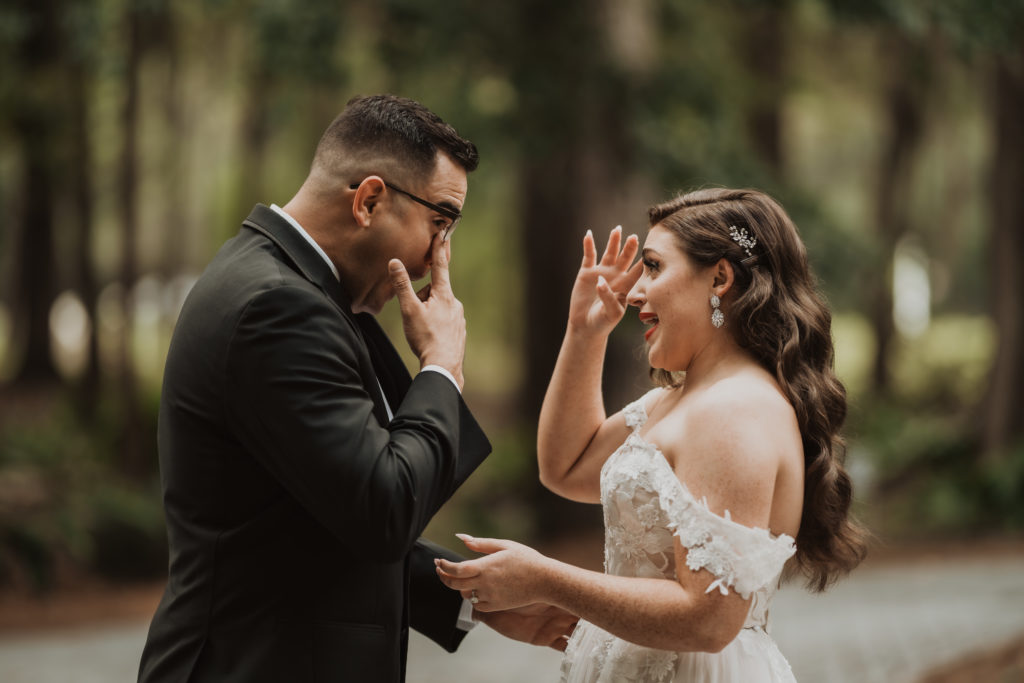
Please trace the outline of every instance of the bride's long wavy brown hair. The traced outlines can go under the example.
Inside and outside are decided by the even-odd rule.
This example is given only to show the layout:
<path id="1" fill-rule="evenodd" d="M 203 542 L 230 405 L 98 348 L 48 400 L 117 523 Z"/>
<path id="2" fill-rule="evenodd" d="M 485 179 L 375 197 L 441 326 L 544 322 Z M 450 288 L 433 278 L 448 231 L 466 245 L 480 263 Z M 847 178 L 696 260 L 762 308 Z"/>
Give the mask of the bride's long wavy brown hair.
<path id="1" fill-rule="evenodd" d="M 805 575 L 809 589 L 820 591 L 856 566 L 865 557 L 867 532 L 851 518 L 852 483 L 843 466 L 846 449 L 840 430 L 847 412 L 846 391 L 835 374 L 830 310 L 819 293 L 810 269 L 804 245 L 792 220 L 778 203 L 760 191 L 713 188 L 694 191 L 649 209 L 650 224 L 671 230 L 682 250 L 697 264 L 710 267 L 724 257 L 732 264 L 736 281 L 722 303 L 728 327 L 739 345 L 750 352 L 776 379 L 796 412 L 804 449 L 805 477 L 802 519 L 797 538 L 796 566 Z M 732 225 L 757 239 L 751 251 L 753 260 L 730 235 Z M 680 377 L 655 368 L 651 376 L 661 385 L 679 386 Z"/>

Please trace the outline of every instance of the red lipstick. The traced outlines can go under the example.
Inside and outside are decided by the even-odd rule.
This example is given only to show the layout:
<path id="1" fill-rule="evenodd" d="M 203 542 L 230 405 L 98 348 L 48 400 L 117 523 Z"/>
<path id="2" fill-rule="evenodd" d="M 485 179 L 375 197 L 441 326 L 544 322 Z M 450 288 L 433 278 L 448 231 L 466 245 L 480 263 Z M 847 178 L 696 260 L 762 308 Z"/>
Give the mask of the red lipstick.
<path id="1" fill-rule="evenodd" d="M 638 317 L 643 324 L 648 324 L 652 327 L 645 332 L 644 337 L 647 341 L 649 338 L 657 328 L 658 322 L 657 316 L 652 313 L 647 313 L 641 312 Z"/>

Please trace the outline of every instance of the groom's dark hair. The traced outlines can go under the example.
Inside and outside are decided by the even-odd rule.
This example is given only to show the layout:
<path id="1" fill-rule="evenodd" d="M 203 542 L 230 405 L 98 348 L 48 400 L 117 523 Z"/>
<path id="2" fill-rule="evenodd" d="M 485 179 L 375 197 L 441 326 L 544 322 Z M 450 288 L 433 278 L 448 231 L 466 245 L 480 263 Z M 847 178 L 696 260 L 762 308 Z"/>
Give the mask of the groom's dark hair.
<path id="1" fill-rule="evenodd" d="M 378 173 L 400 183 L 410 176 L 428 177 L 435 167 L 437 151 L 443 152 L 468 173 L 476 169 L 479 159 L 476 145 L 458 135 L 454 128 L 420 103 L 407 98 L 383 94 L 353 97 L 322 135 L 314 156 L 312 170 L 332 176 L 344 183 L 359 182 L 358 174 Z M 395 178 L 396 173 L 406 178 Z"/>

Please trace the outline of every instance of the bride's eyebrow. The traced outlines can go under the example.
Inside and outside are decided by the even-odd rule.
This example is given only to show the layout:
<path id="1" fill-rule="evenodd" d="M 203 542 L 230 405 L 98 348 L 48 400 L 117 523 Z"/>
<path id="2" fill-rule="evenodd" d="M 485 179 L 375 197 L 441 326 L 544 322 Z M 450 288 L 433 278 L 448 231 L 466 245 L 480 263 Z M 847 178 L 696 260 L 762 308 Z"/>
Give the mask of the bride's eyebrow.
<path id="1" fill-rule="evenodd" d="M 641 250 L 641 256 L 644 258 L 649 258 L 652 256 L 660 256 L 659 252 L 651 248 L 646 247 Z"/>

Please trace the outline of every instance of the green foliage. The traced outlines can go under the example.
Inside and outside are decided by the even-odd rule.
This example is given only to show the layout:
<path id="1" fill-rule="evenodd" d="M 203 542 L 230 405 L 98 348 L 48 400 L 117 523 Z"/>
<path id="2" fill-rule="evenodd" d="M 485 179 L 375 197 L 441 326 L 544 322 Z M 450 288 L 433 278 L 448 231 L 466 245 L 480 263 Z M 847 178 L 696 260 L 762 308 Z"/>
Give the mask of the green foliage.
<path id="1" fill-rule="evenodd" d="M 167 568 L 167 545 L 164 518 L 159 503 L 159 489 L 155 486 L 143 489 L 107 481 L 91 494 L 88 504 L 92 517 L 90 528 L 92 545 L 90 560 L 92 569 L 101 576 L 121 580 L 143 579 L 160 576 Z"/>
<path id="2" fill-rule="evenodd" d="M 158 488 L 155 481 L 143 484 L 127 479 L 115 469 L 114 449 L 119 436 L 115 412 L 108 404 L 100 407 L 96 421 L 84 426 L 63 399 L 48 407 L 42 406 L 18 421 L 5 420 L 0 431 L 0 583 L 45 592 L 66 576 L 87 573 L 119 580 L 149 578 L 161 575 L 166 569 L 166 538 Z"/>
<path id="3" fill-rule="evenodd" d="M 1012 52 L 1018 48 L 1024 32 L 1024 3 L 1020 0 L 945 0 L 939 3 L 928 0 L 904 0 L 897 2 L 890 0 L 824 0 L 823 4 L 828 7 L 838 21 L 883 26 L 920 38 L 936 27 L 949 38 L 962 54 L 969 56 L 980 53 L 997 53 Z"/>
<path id="4" fill-rule="evenodd" d="M 851 461 L 867 465 L 871 475 L 866 479 L 867 489 L 857 492 L 865 503 L 862 515 L 877 535 L 889 539 L 963 538 L 1018 533 L 1024 531 L 1024 442 L 1005 453 L 981 457 L 978 443 L 970 434 L 970 416 L 950 405 L 925 407 L 919 403 L 887 400 L 860 403 L 850 419 Z"/>
<path id="5" fill-rule="evenodd" d="M 275 78 L 287 81 L 298 79 L 315 86 L 334 85 L 341 80 L 342 74 L 335 59 L 344 18 L 344 4 L 335 2 L 294 2 L 287 0 L 256 0 L 245 14 L 252 27 L 253 46 L 256 52 L 255 68 Z"/>
<path id="6" fill-rule="evenodd" d="M 895 392 L 905 401 L 926 410 L 933 406 L 941 406 L 954 409 L 975 405 L 982 399 L 995 351 L 996 337 L 995 330 L 987 317 L 979 316 L 945 315 L 934 320 L 927 331 L 917 339 L 903 340 L 896 352 L 895 373 Z"/>
<path id="7" fill-rule="evenodd" d="M 1018 51 L 1024 34 L 1024 0 L 947 0 L 939 3 L 930 3 L 936 22 L 960 50 L 962 54 L 969 56 L 980 53 L 1012 53 Z"/>

